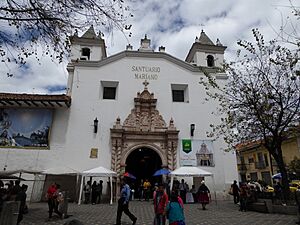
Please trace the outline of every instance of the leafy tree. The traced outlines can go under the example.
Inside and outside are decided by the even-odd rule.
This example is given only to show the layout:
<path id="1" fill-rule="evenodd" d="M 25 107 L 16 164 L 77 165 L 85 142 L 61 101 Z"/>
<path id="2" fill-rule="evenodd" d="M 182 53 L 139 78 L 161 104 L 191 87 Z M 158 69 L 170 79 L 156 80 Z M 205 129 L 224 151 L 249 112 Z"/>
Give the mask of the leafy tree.
<path id="1" fill-rule="evenodd" d="M 209 96 L 219 101 L 221 106 L 219 111 L 223 116 L 219 125 L 211 125 L 212 129 L 210 136 L 223 136 L 230 149 L 234 149 L 241 144 L 247 144 L 257 142 L 265 146 L 277 163 L 282 175 L 282 181 L 284 188 L 284 196 L 288 197 L 289 189 L 286 166 L 283 160 L 282 153 L 282 142 L 296 133 L 295 131 L 299 129 L 300 113 L 300 75 L 298 69 L 299 49 L 290 49 L 273 40 L 269 42 L 265 42 L 263 36 L 257 29 L 253 29 L 254 43 L 247 41 L 238 41 L 238 44 L 241 48 L 238 52 L 236 61 L 225 65 L 228 76 L 228 81 L 226 85 L 222 87 L 218 85 L 214 77 L 210 74 L 206 73 L 208 79 L 202 79 L 201 83 L 205 85 Z M 213 88 L 218 91 L 212 91 Z"/>
<path id="2" fill-rule="evenodd" d="M 68 38 L 73 32 L 85 29 L 92 24 L 96 27 L 101 27 L 109 32 L 115 27 L 122 30 L 123 28 L 130 29 L 131 25 L 125 25 L 126 19 L 131 16 L 129 9 L 126 5 L 123 0 L 2 0 L 0 3 L 0 23 L 1 27 L 0 34 L 0 54 L 2 62 L 7 63 L 12 61 L 18 64 L 22 64 L 26 63 L 26 58 L 33 55 L 39 60 L 37 46 L 40 45 L 43 47 L 43 54 L 48 55 L 53 59 L 57 59 L 61 62 L 64 57 L 68 54 L 70 46 Z"/>
<path id="3" fill-rule="evenodd" d="M 300 159 L 296 157 L 294 157 L 294 158 L 290 163 L 288 166 L 288 169 L 289 173 L 294 175 L 296 176 L 292 178 L 295 179 L 299 179 L 300 177 Z"/>

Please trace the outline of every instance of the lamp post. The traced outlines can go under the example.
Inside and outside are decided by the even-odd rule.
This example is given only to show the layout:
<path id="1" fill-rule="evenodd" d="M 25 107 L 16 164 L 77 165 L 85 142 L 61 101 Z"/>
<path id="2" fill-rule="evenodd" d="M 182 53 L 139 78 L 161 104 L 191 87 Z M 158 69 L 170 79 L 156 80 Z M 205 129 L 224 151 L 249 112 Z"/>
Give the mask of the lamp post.
<path id="1" fill-rule="evenodd" d="M 98 130 L 98 121 L 97 116 L 94 120 L 94 133 L 96 134 Z"/>
<path id="2" fill-rule="evenodd" d="M 194 136 L 195 124 L 190 124 L 190 136 L 193 137 Z"/>

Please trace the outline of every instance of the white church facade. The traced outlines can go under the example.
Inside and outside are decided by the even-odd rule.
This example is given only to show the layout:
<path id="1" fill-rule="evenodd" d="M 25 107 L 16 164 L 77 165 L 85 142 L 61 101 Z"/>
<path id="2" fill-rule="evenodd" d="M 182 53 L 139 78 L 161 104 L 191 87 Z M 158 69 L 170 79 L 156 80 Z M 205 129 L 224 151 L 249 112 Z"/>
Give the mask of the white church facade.
<path id="1" fill-rule="evenodd" d="M 82 37 L 75 35 L 71 38 L 72 45 L 70 61 L 67 68 L 69 74 L 66 95 L 37 95 L 0 93 L 0 168 L 7 171 L 20 169 L 40 171 L 50 168 L 69 168 L 76 171 L 81 171 L 101 166 L 111 169 L 121 175 L 128 172 L 134 175 L 137 183 L 140 179 L 149 179 L 154 182 L 156 178 L 152 176 L 155 171 L 162 168 L 173 170 L 181 166 L 197 166 L 214 174 L 214 182 L 207 178 L 208 186 L 213 186 L 218 195 L 224 195 L 232 181 L 238 178 L 235 153 L 222 151 L 227 147 L 222 139 L 212 140 L 207 137 L 206 132 L 210 130 L 210 124 L 217 123 L 221 119 L 211 113 L 216 111 L 216 102 L 206 101 L 206 89 L 199 82 L 201 77 L 205 78 L 204 72 L 210 72 L 221 85 L 225 85 L 227 77 L 222 67 L 225 48 L 218 40 L 215 45 L 203 31 L 192 46 L 184 62 L 167 53 L 163 46 L 156 52 L 151 47 L 150 39 L 145 36 L 137 50 L 128 44 L 125 51 L 107 57 L 104 40 L 97 36 L 92 27 Z"/>

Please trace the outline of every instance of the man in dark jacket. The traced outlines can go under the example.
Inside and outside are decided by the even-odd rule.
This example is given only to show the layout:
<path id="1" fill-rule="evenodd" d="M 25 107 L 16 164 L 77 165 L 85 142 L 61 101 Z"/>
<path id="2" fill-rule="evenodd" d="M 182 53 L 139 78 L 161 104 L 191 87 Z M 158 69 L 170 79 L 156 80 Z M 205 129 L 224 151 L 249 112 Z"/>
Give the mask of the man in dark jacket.
<path id="1" fill-rule="evenodd" d="M 2 209 L 6 194 L 6 190 L 4 188 L 4 184 L 2 180 L 0 180 L 0 214 L 2 210 Z"/>
<path id="2" fill-rule="evenodd" d="M 100 180 L 100 181 L 96 188 L 97 198 L 97 204 L 100 204 L 102 195 L 103 185 L 103 180 Z"/>
<path id="3" fill-rule="evenodd" d="M 300 186 L 298 186 L 298 188 L 295 192 L 295 198 L 298 208 L 297 216 L 298 220 L 296 223 L 296 224 L 300 224 Z"/>
<path id="4" fill-rule="evenodd" d="M 239 201 L 239 196 L 240 198 L 239 194 L 240 190 L 237 184 L 237 182 L 235 179 L 232 185 L 231 185 L 233 197 L 234 197 L 234 204 L 237 204 Z"/>
<path id="5" fill-rule="evenodd" d="M 12 188 L 10 194 L 10 200 L 13 201 L 14 201 L 18 193 L 22 191 L 20 184 L 20 180 L 16 180 L 15 183 L 15 184 Z"/>
<path id="6" fill-rule="evenodd" d="M 26 197 L 27 197 L 26 193 L 28 186 L 24 184 L 21 186 L 21 190 L 17 195 L 15 199 L 16 201 L 20 201 L 19 215 L 18 216 L 17 224 L 19 224 L 23 218 L 23 216 L 26 204 Z"/>

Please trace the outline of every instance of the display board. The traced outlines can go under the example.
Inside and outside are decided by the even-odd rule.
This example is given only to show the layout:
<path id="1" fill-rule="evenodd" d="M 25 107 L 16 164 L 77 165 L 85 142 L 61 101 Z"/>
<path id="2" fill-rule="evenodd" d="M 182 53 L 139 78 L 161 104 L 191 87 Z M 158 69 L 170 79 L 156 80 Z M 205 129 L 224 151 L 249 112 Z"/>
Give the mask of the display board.
<path id="1" fill-rule="evenodd" d="M 49 109 L 33 108 L 0 108 L 0 147 L 27 148 L 49 148 L 49 135 L 52 122 L 52 118 L 53 110 Z"/>
<path id="2" fill-rule="evenodd" d="M 214 160 L 213 156 L 214 152 L 213 145 L 213 141 L 211 140 L 204 140 L 182 139 L 181 142 L 180 161 L 180 165 L 183 166 L 214 166 Z"/>

